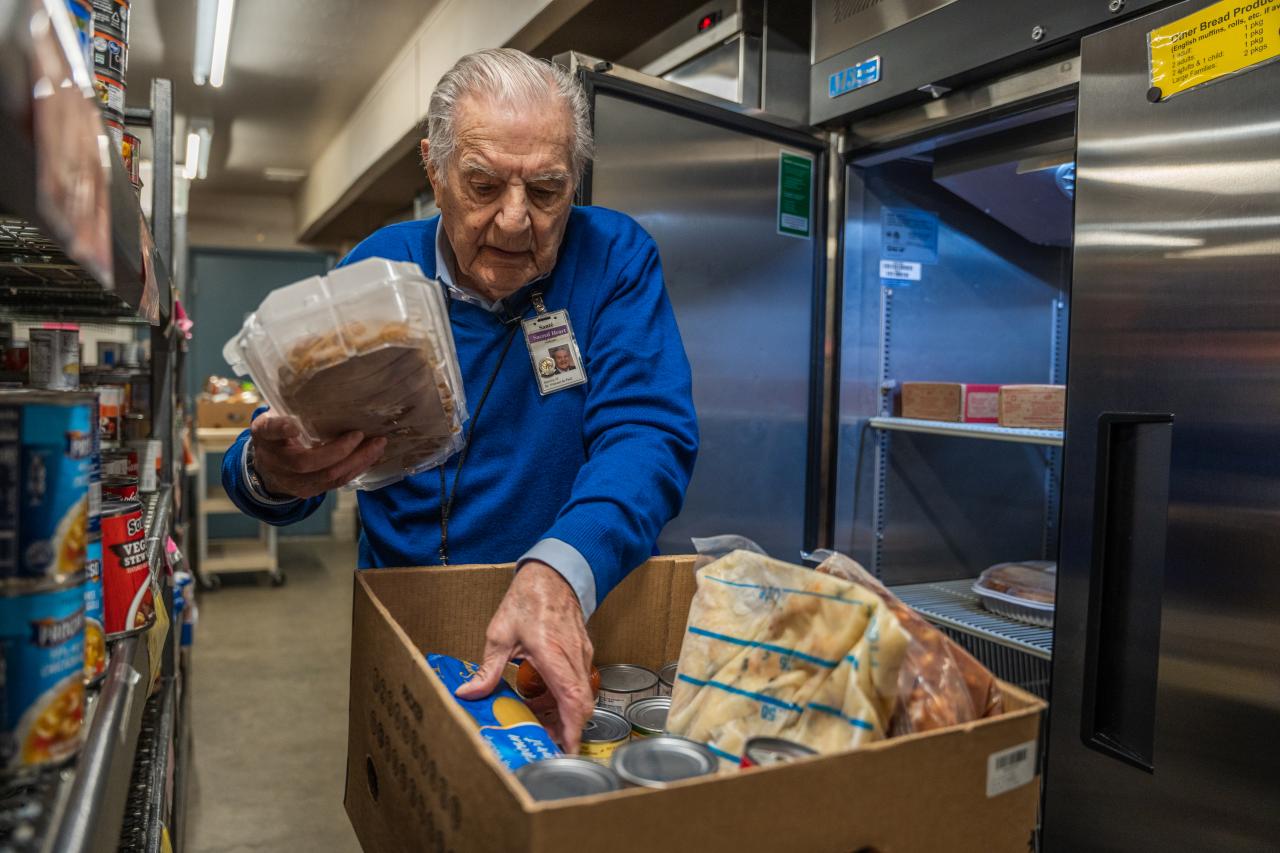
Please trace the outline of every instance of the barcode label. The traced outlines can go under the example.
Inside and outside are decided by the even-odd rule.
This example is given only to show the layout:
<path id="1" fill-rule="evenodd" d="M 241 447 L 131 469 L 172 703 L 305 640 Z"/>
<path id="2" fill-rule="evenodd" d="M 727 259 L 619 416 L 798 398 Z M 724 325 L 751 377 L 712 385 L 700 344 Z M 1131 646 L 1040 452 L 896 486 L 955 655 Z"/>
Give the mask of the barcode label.
<path id="1" fill-rule="evenodd" d="M 990 798 L 1029 784 L 1035 778 L 1035 741 L 1031 741 L 991 754 L 988 758 L 987 787 L 987 796 Z"/>

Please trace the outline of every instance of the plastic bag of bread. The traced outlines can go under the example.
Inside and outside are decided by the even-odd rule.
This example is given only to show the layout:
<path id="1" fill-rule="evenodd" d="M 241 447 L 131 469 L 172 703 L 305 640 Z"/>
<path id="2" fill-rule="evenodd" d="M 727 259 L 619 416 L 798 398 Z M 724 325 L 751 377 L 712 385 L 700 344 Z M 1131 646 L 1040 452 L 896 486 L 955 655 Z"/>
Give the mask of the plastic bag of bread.
<path id="1" fill-rule="evenodd" d="M 746 739 L 759 735 L 781 736 L 825 753 L 842 751 L 886 736 L 897 697 L 898 670 L 910 640 L 879 596 L 861 585 L 768 558 L 743 539 L 728 543 L 745 545 L 701 566 L 697 572 L 697 588 L 690 609 L 666 731 L 705 742 L 725 760 L 737 763 Z M 700 553 L 724 551 L 712 546 L 713 540 L 694 540 Z"/>
<path id="2" fill-rule="evenodd" d="M 438 283 L 427 279 L 416 264 L 374 258 L 273 290 L 224 348 L 224 356 L 239 375 L 249 374 L 272 409 L 295 418 L 308 445 L 326 442 L 352 430 L 387 439 L 386 451 L 372 468 L 349 485 L 373 490 L 439 464 L 461 447 L 467 411 L 445 300 Z"/>
<path id="3" fill-rule="evenodd" d="M 911 639 L 899 672 L 898 699 L 889 727 L 891 735 L 926 731 L 999 714 L 1003 711 L 1001 694 L 995 678 L 979 661 L 895 596 L 856 561 L 840 553 L 823 550 L 810 556 L 821 561 L 816 572 L 849 580 L 874 591 L 887 605 Z"/>

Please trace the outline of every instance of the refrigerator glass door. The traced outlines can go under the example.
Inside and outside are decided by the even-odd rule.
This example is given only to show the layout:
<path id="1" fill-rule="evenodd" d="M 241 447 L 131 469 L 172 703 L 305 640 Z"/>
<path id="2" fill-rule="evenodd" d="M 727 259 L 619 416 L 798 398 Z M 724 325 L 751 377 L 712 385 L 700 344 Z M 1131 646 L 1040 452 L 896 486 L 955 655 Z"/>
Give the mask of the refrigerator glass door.
<path id="1" fill-rule="evenodd" d="M 1146 33 L 1209 5 L 1191 1 L 1084 39 L 1079 100 L 1075 242 L 1071 307 L 1063 509 L 1043 841 L 1045 851 L 1263 851 L 1280 845 L 1280 570 L 1280 218 L 1280 64 L 1265 65 L 1153 104 L 1151 100 Z"/>
<path id="2" fill-rule="evenodd" d="M 681 515 L 666 526 L 658 543 L 663 553 L 689 553 L 690 537 L 737 533 L 753 539 L 776 557 L 796 561 L 801 548 L 812 545 L 806 534 L 806 508 L 811 483 L 810 408 L 815 393 L 813 316 L 820 307 L 822 272 L 814 239 L 781 234 L 778 229 L 779 157 L 783 150 L 812 156 L 810 235 L 820 234 L 821 147 L 816 139 L 688 99 L 611 80 L 607 75 L 586 75 L 593 98 L 596 143 L 589 202 L 629 213 L 656 239 L 666 282 L 692 369 L 701 440 L 697 464 Z"/>

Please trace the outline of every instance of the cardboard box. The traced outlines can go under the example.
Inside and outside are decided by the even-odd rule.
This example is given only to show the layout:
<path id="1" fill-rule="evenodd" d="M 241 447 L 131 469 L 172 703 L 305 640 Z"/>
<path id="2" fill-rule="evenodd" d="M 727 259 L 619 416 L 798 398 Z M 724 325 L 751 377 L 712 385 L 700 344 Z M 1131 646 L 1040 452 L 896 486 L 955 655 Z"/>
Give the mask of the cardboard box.
<path id="1" fill-rule="evenodd" d="M 215 401 L 207 397 L 202 396 L 197 399 L 197 426 L 203 428 L 245 428 L 250 424 L 252 413 L 264 403 L 259 402 L 250 403 L 231 399 Z"/>
<path id="2" fill-rule="evenodd" d="M 1000 386 L 988 384 L 925 382 L 903 382 L 901 394 L 901 416 L 908 418 L 951 422 L 994 423 L 998 421 L 998 403 Z"/>
<path id="3" fill-rule="evenodd" d="M 1000 426 L 1060 430 L 1064 428 L 1065 418 L 1065 385 L 1007 385 L 1000 388 L 999 421 Z"/>
<path id="4" fill-rule="evenodd" d="M 809 853 L 939 853 L 1026 853 L 1036 820 L 1040 785 L 1032 776 L 1044 703 L 1019 689 L 1004 685 L 1007 714 L 967 725 L 883 741 L 851 753 L 686 781 L 665 790 L 634 789 L 578 799 L 537 803 L 497 761 L 460 708 L 425 664 L 424 653 L 439 652 L 474 660 L 482 655 L 484 628 L 513 577 L 511 566 L 364 570 L 355 574 L 348 754 L 345 807 L 365 851 L 455 851 L 653 853 L 668 850 L 733 853 L 793 850 Z M 678 656 L 695 583 L 692 557 L 655 558 L 631 574 L 605 601 L 589 623 L 598 662 L 633 662 L 656 668 Z M 1028 758 L 1024 781 L 1002 792 L 999 757 L 1012 751 Z"/>

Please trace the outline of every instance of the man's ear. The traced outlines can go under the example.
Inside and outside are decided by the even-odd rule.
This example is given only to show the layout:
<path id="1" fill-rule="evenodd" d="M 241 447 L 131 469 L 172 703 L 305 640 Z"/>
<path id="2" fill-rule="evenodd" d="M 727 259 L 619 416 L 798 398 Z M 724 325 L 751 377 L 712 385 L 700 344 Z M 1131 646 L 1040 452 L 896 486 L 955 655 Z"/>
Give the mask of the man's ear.
<path id="1" fill-rule="evenodd" d="M 424 138 L 420 141 L 421 158 L 426 174 L 427 178 L 432 187 L 433 191 L 438 195 L 437 181 L 439 176 L 436 174 L 436 170 L 429 158 L 430 144 L 428 139 Z"/>

